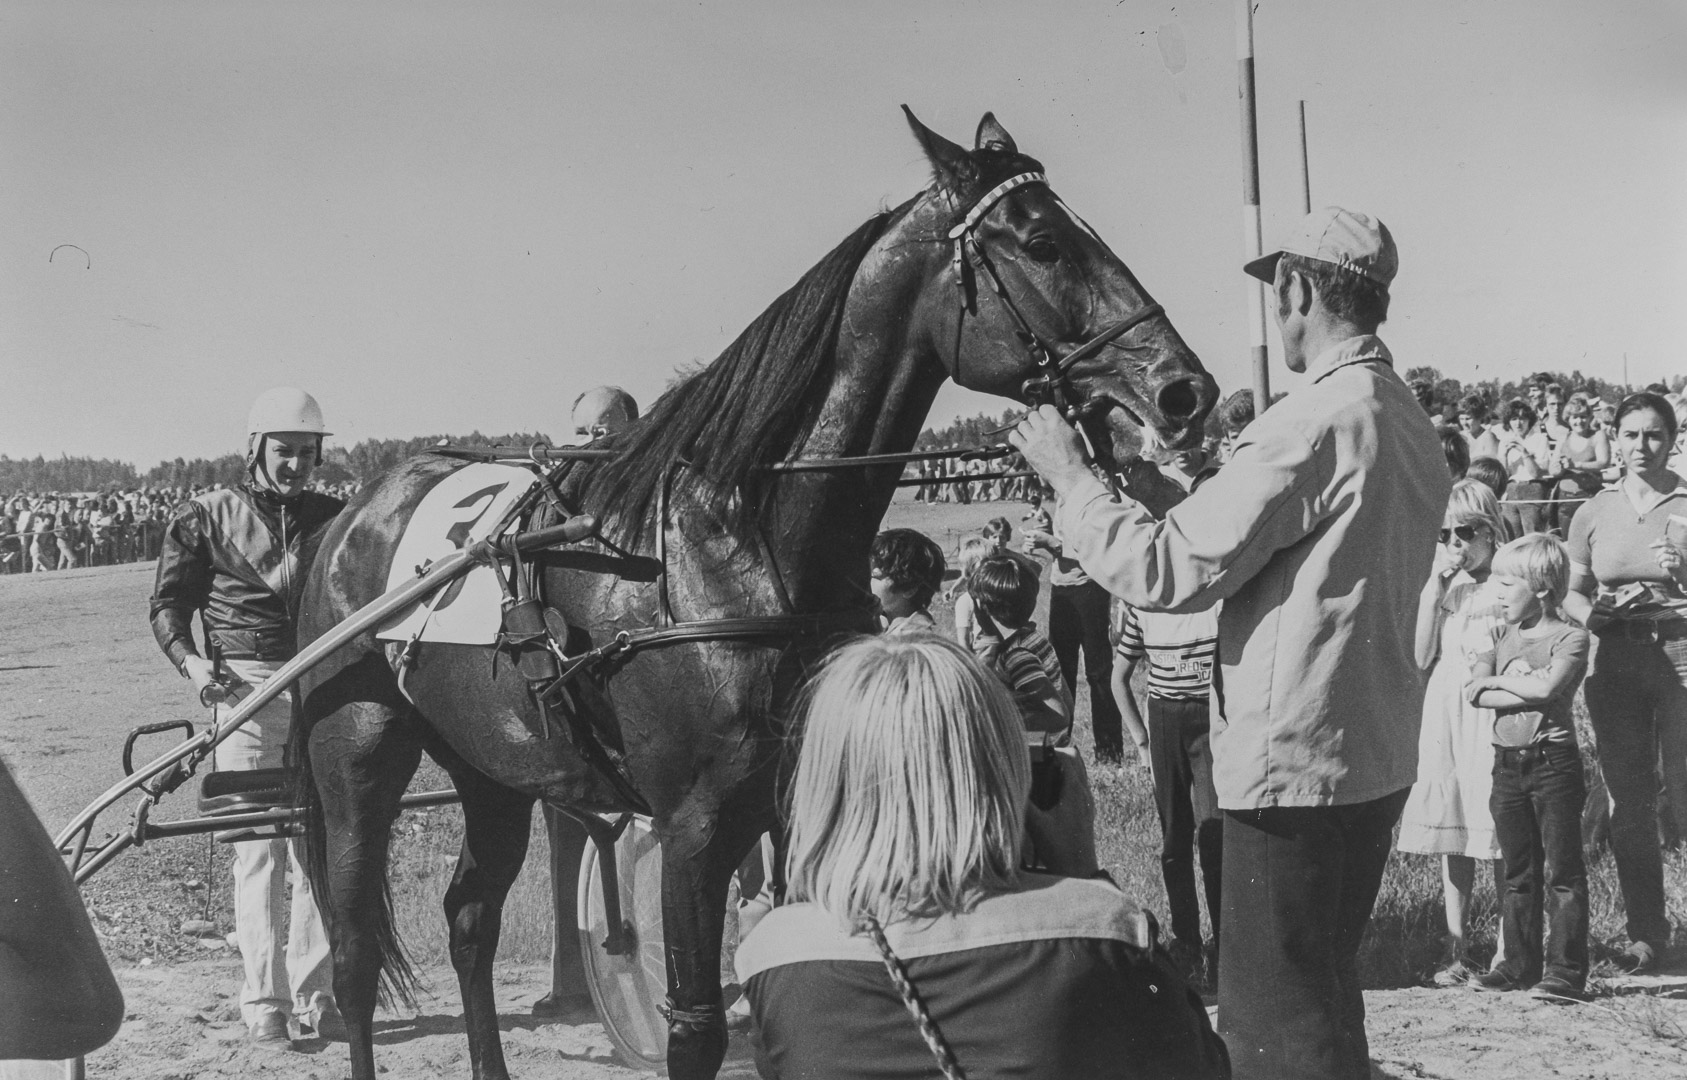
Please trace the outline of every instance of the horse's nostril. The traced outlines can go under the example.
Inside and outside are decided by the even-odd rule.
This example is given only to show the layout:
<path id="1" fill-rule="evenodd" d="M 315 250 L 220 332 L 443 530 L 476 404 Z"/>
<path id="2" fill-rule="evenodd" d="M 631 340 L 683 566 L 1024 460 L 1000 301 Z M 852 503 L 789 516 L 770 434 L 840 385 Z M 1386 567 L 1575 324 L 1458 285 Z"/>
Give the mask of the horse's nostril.
<path id="1" fill-rule="evenodd" d="M 1183 421 L 1195 415 L 1201 405 L 1201 397 L 1195 380 L 1184 379 L 1169 383 L 1161 389 L 1157 397 L 1157 403 L 1163 417 L 1172 422 Z"/>

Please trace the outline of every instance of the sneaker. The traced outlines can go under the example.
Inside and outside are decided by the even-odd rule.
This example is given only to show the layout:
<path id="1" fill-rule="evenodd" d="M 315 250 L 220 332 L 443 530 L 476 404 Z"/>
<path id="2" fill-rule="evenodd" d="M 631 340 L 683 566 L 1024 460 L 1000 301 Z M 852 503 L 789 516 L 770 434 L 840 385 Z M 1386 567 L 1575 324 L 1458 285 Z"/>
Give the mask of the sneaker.
<path id="1" fill-rule="evenodd" d="M 347 1037 L 346 1024 L 335 1002 L 329 998 L 322 998 L 310 1025 L 319 1039 L 334 1041 L 344 1041 Z"/>
<path id="2" fill-rule="evenodd" d="M 1630 944 L 1626 950 L 1615 957 L 1613 962 L 1618 969 L 1629 974 L 1645 974 L 1656 970 L 1659 965 L 1659 949 L 1647 942 L 1637 941 Z"/>
<path id="3" fill-rule="evenodd" d="M 277 1010 L 261 1014 L 249 1027 L 248 1041 L 255 1046 L 266 1049 L 293 1051 L 294 1045 L 289 1033 L 287 1016 Z"/>
<path id="4" fill-rule="evenodd" d="M 1546 975 L 1534 985 L 1530 992 L 1533 998 L 1559 1003 L 1578 1003 L 1591 999 L 1584 989 L 1561 977 L 1553 975 Z"/>
<path id="5" fill-rule="evenodd" d="M 1502 970 L 1476 974 L 1469 979 L 1467 985 L 1474 990 L 1486 992 L 1505 992 L 1521 990 L 1522 985 L 1508 973 Z"/>

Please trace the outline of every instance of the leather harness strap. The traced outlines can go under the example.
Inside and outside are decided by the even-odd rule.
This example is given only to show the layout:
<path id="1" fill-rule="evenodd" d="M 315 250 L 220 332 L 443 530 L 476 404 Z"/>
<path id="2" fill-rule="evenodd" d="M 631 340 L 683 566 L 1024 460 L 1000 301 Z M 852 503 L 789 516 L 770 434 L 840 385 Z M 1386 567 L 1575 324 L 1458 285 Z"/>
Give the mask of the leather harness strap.
<path id="1" fill-rule="evenodd" d="M 1036 333 L 1012 297 L 976 233 L 976 227 L 996 204 L 1017 188 L 1034 183 L 1047 185 L 1046 176 L 1039 172 L 1025 172 L 1006 179 L 986 193 L 947 235 L 954 243 L 952 262 L 961 298 L 956 337 L 955 382 L 964 386 L 960 334 L 967 313 L 976 313 L 976 289 L 971 287 L 970 267 L 977 264 L 987 275 L 991 289 L 1016 325 L 1016 333 L 1042 373 L 1024 383 L 1021 390 L 1033 404 L 1052 403 L 1074 420 L 1088 407 L 1088 399 L 1069 380 L 1070 369 L 1141 324 L 1164 313 L 1162 305 L 1152 301 L 1109 326 L 1065 354 L 1058 354 L 1055 346 Z M 1093 236 L 1093 230 L 1072 215 Z"/>

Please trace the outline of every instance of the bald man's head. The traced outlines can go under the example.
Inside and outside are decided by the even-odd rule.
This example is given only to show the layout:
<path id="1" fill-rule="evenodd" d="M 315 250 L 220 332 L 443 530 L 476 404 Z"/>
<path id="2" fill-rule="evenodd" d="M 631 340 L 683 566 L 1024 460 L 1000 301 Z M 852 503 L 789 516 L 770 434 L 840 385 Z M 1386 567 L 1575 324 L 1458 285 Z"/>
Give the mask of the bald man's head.
<path id="1" fill-rule="evenodd" d="M 639 417 L 637 402 L 626 391 L 616 386 L 600 386 L 584 392 L 575 400 L 572 413 L 572 422 L 575 434 L 593 439 L 616 432 Z"/>

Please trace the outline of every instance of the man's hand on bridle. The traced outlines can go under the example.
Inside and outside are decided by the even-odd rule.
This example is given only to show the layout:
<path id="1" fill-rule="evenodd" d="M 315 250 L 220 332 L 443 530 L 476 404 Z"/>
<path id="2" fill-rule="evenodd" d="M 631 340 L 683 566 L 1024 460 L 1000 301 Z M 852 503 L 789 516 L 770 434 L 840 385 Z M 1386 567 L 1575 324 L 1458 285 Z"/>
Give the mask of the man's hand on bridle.
<path id="1" fill-rule="evenodd" d="M 1083 479 L 1092 476 L 1081 435 L 1052 405 L 1042 405 L 1027 415 L 1009 435 L 1009 441 L 1025 458 L 1028 464 L 1062 497 Z"/>

